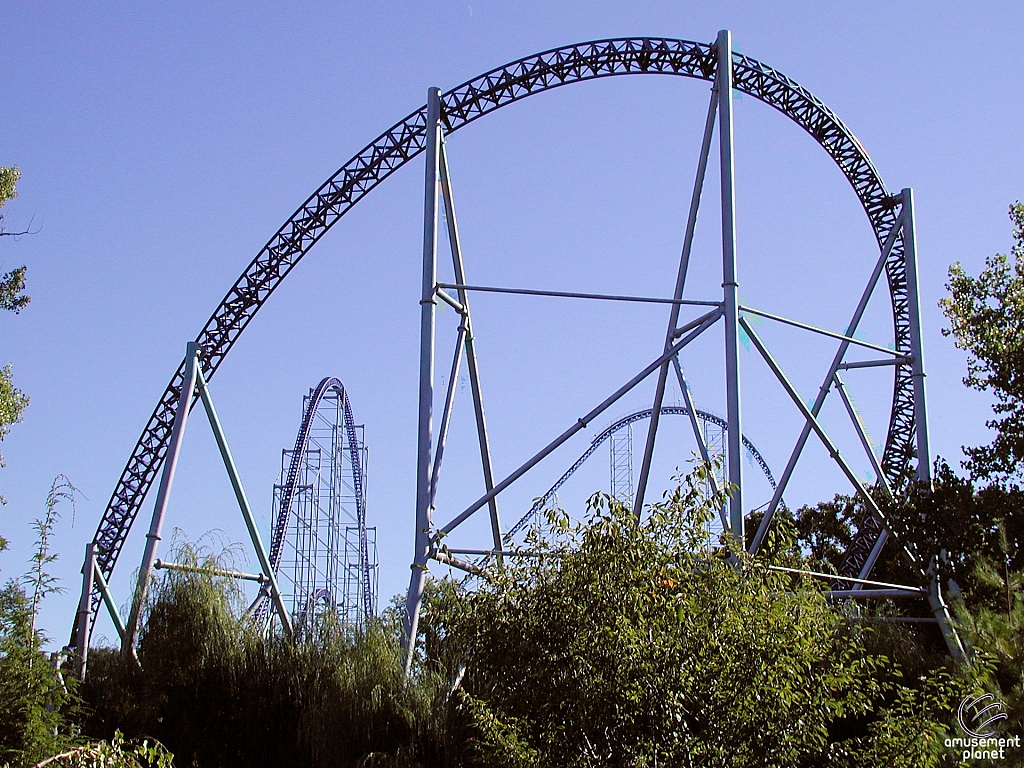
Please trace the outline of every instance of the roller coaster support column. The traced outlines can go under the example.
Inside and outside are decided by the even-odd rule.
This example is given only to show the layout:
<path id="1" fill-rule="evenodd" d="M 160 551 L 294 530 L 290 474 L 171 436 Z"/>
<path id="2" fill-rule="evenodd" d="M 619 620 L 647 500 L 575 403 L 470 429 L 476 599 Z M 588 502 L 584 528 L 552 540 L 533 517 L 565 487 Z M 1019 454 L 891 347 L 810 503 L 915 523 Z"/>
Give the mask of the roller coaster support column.
<path id="1" fill-rule="evenodd" d="M 681 301 L 684 290 L 693 238 L 712 139 L 718 98 L 713 90 L 708 110 L 703 139 L 691 200 L 674 295 L 676 302 Z M 634 501 L 634 516 L 640 517 L 651 466 L 670 363 L 666 361 L 660 369 L 641 469 Z M 674 343 L 681 305 L 676 303 L 671 308 L 664 349 L 668 350 Z M 684 389 L 683 396 L 689 397 Z"/>
<path id="2" fill-rule="evenodd" d="M 79 668 L 79 680 L 85 680 L 90 639 L 91 617 L 91 599 L 96 569 L 96 546 L 94 542 L 86 544 L 86 552 L 83 570 L 83 586 L 78 611 L 78 617 L 76 637 Z"/>
<path id="3" fill-rule="evenodd" d="M 197 379 L 199 346 L 193 341 L 187 345 L 186 364 L 169 444 L 147 541 L 139 574 L 132 606 L 125 632 L 122 638 L 121 657 L 134 656 L 134 646 L 141 614 L 145 601 L 157 548 L 161 535 L 162 525 L 174 477 L 182 439 L 191 407 Z"/>
<path id="4" fill-rule="evenodd" d="M 436 295 L 437 209 L 438 200 L 439 152 L 441 137 L 440 110 L 440 89 L 429 88 L 427 100 L 427 116 L 425 130 L 425 181 L 423 259 L 421 306 L 420 376 L 419 391 L 418 450 L 417 460 L 415 553 L 407 598 L 403 637 L 406 673 L 410 672 L 412 663 L 430 545 L 430 495 L 435 328 Z"/>
<path id="5" fill-rule="evenodd" d="M 731 31 L 721 30 L 717 39 L 718 59 L 716 88 L 718 97 L 722 223 L 723 271 L 723 313 L 725 324 L 727 407 L 727 480 L 733 487 L 729 502 L 730 530 L 737 548 L 744 548 L 744 520 L 741 470 L 742 464 L 742 443 L 740 393 L 738 287 L 736 271 L 736 249 L 732 85 L 733 77 Z"/>
<path id="6" fill-rule="evenodd" d="M 913 190 L 905 187 L 901 192 L 903 215 L 903 235 L 907 280 L 908 310 L 910 325 L 910 338 L 914 395 L 914 413 L 917 447 L 917 480 L 927 482 L 931 481 L 931 470 L 926 400 L 920 309 L 918 289 L 918 271 L 916 247 L 916 222 L 913 203 Z"/>

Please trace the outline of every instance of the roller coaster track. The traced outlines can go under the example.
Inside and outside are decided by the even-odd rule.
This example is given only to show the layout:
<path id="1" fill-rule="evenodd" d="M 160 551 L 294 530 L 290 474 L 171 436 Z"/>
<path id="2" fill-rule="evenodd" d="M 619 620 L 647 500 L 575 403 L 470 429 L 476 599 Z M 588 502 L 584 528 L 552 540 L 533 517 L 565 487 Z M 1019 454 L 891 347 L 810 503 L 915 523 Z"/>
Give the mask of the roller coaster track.
<path id="1" fill-rule="evenodd" d="M 370 191 L 424 150 L 425 143 L 426 107 L 421 107 L 388 129 L 329 177 L 275 233 L 237 279 L 195 339 L 205 352 L 201 365 L 208 381 L 215 373 L 236 341 L 282 281 L 329 229 Z M 502 107 L 532 95 L 569 84 L 623 75 L 670 75 L 712 81 L 717 69 L 716 45 L 675 39 L 637 37 L 594 41 L 554 49 L 501 66 L 442 94 L 442 121 L 449 134 Z M 821 145 L 849 181 L 865 212 L 880 248 L 898 220 L 898 199 L 889 193 L 866 151 L 855 136 L 823 102 L 787 76 L 750 57 L 733 52 L 734 87 L 789 117 Z M 176 370 L 149 419 L 115 487 L 96 531 L 97 563 L 103 575 L 109 579 L 144 499 L 165 459 L 184 373 L 184 364 Z M 914 451 L 914 388 L 909 366 L 895 366 L 892 408 L 882 462 L 883 470 L 893 490 L 904 488 Z M 911 355 L 908 281 L 902 231 L 888 254 L 885 267 L 893 311 L 895 347 L 898 352 Z M 856 573 L 882 531 L 881 522 L 869 516 L 861 526 L 841 570 Z M 100 599 L 99 591 L 93 591 L 93 616 Z"/>
<path id="2" fill-rule="evenodd" d="M 607 427 L 594 438 L 588 448 L 542 497 L 537 498 L 530 510 L 504 535 L 508 541 L 524 528 L 551 500 L 566 481 L 617 431 L 627 425 L 650 418 L 654 410 L 649 408 L 626 415 Z M 774 491 L 777 486 L 775 479 L 767 463 L 752 442 L 744 434 L 742 443 L 748 454 L 760 468 Z M 697 416 L 700 420 L 712 423 L 724 430 L 727 429 L 727 422 L 719 416 L 697 408 Z M 689 415 L 689 410 L 681 406 L 662 406 L 661 415 Z"/>
<path id="3" fill-rule="evenodd" d="M 308 399 L 292 453 L 285 481 L 281 486 L 278 516 L 274 524 L 270 553 L 270 562 L 275 574 L 279 572 L 281 559 L 296 492 L 299 486 L 300 473 L 309 446 L 310 436 L 317 410 L 325 397 L 332 392 L 337 394 L 342 403 L 344 427 L 349 448 L 350 459 L 353 469 L 353 480 L 359 538 L 359 568 L 363 586 L 362 593 L 364 615 L 369 620 L 373 615 L 373 602 L 370 577 L 362 462 L 355 430 L 355 423 L 349 398 L 342 382 L 338 378 L 329 377 L 322 380 L 312 392 Z M 270 608 L 269 594 L 260 593 L 260 604 L 256 609 L 256 618 L 265 620 Z"/>

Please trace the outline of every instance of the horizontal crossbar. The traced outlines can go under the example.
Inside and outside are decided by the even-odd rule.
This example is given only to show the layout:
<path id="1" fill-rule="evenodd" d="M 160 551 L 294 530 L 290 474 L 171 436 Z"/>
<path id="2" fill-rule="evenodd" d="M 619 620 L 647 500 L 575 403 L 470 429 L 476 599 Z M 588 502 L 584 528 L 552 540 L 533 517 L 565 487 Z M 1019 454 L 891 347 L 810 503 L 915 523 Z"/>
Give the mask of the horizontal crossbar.
<path id="1" fill-rule="evenodd" d="M 832 590 L 826 593 L 827 597 L 835 599 L 837 598 L 848 599 L 878 599 L 907 598 L 922 595 L 927 596 L 926 590 L 917 590 L 909 591 L 905 588 L 898 588 L 896 589 L 876 589 L 854 590 Z"/>
<path id="2" fill-rule="evenodd" d="M 258 582 L 262 583 L 269 580 L 262 574 L 248 574 L 234 571 L 212 568 L 206 568 L 175 563 L 169 563 L 158 559 L 154 564 L 154 568 L 159 569 L 165 569 L 206 575 L 227 577 Z"/>
<path id="3" fill-rule="evenodd" d="M 550 553 L 526 551 L 491 550 L 469 549 L 449 549 L 445 550 L 451 554 L 475 556 L 491 556 L 514 557 L 544 557 L 554 554 Z"/>
<path id="4" fill-rule="evenodd" d="M 912 357 L 898 357 L 890 359 L 847 362 L 842 363 L 837 366 L 837 370 L 848 370 L 852 369 L 885 366 L 891 366 L 908 365 L 912 364 Z"/>
<path id="5" fill-rule="evenodd" d="M 716 307 L 722 302 L 691 300 L 678 300 L 667 298 L 647 297 L 624 295 L 601 294 L 510 288 L 458 284 L 438 283 L 439 288 L 448 289 L 522 295 L 615 301 Z"/>

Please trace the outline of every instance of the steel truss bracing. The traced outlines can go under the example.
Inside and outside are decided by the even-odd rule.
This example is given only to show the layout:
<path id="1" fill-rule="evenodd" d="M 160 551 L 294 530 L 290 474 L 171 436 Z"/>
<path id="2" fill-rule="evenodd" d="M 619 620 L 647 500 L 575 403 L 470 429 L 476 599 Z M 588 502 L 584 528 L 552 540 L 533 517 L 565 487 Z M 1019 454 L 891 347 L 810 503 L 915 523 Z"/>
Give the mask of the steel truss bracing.
<path id="1" fill-rule="evenodd" d="M 609 492 L 612 497 L 626 504 L 632 504 L 634 498 L 632 449 L 632 424 L 628 424 L 609 435 L 610 459 L 610 483 Z"/>
<path id="2" fill-rule="evenodd" d="M 290 633 L 292 629 L 270 560 L 261 538 L 200 363 L 204 350 L 194 342 L 189 342 L 184 361 L 185 384 L 181 389 L 172 428 L 172 436 L 168 450 L 169 457 L 163 472 L 128 619 L 122 626 L 103 573 L 97 566 L 96 542 L 90 542 L 86 550 L 86 561 L 83 570 L 83 590 L 76 625 L 70 646 L 80 654 L 81 669 L 84 674 L 92 623 L 95 618 L 95 607 L 87 598 L 95 589 L 106 603 L 121 640 L 121 657 L 135 657 L 135 644 L 153 570 L 164 566 L 186 570 L 210 571 L 176 564 L 163 565 L 156 557 L 181 446 L 185 434 L 188 417 L 197 392 L 201 400 L 261 568 L 260 576 L 238 575 L 262 581 L 285 631 Z M 228 575 L 225 571 L 214 569 L 215 575 Z"/>
<path id="3" fill-rule="evenodd" d="M 283 451 L 280 482 L 274 487 L 274 508 L 270 555 L 271 567 L 283 580 L 283 592 L 296 628 L 304 627 L 318 611 L 329 609 L 348 625 L 362 627 L 376 612 L 378 567 L 376 555 L 375 529 L 366 526 L 366 453 L 362 426 L 355 423 L 350 401 L 341 380 L 329 377 L 322 380 L 304 399 L 302 419 L 293 449 Z M 269 595 L 262 591 L 252 609 L 257 625 L 267 622 L 271 607 Z"/>
<path id="4" fill-rule="evenodd" d="M 198 369 L 209 380 L 262 305 L 295 265 L 350 208 L 386 178 L 426 149 L 427 157 L 421 338 L 421 378 L 416 510 L 417 542 L 406 629 L 408 638 L 415 638 L 416 591 L 438 540 L 482 507 L 488 507 L 495 550 L 501 550 L 497 495 L 656 370 L 662 394 L 669 364 L 686 345 L 722 318 L 726 333 L 728 424 L 728 478 L 739 488 L 731 497 L 729 520 L 733 535 L 740 539 L 743 525 L 739 372 L 736 344 L 744 311 L 739 307 L 734 211 L 731 90 L 747 94 L 785 114 L 818 142 L 848 179 L 872 226 L 882 256 L 865 294 L 868 298 L 883 271 L 893 312 L 894 348 L 892 370 L 894 388 L 886 441 L 878 463 L 889 491 L 898 495 L 910 480 L 915 453 L 918 478 L 928 479 L 929 461 L 916 275 L 912 195 L 908 189 L 897 195 L 889 193 L 869 157 L 852 132 L 816 97 L 777 70 L 732 50 L 728 31 L 711 44 L 660 38 L 621 38 L 556 48 L 500 67 L 444 93 L 432 88 L 428 104 L 391 127 L 338 170 L 302 204 L 246 268 L 195 339 L 205 351 Z M 714 83 L 702 158 L 691 204 L 691 218 L 695 215 L 717 115 L 722 196 L 723 296 L 710 313 L 680 328 L 669 323 L 663 355 L 501 482 L 494 481 L 467 297 L 471 289 L 465 279 L 444 152 L 444 137 L 488 113 L 533 94 L 572 83 L 614 76 L 644 74 L 676 75 Z M 464 351 L 470 373 L 486 494 L 443 527 L 434 526 L 432 508 L 447 429 L 448 402 L 436 435 L 432 419 L 435 307 L 438 300 L 451 304 L 462 316 L 453 368 L 456 372 Z M 146 495 L 168 456 L 188 371 L 183 363 L 173 376 L 136 445 L 107 506 L 94 539 L 96 573 L 108 578 Z M 841 571 L 845 574 L 865 574 L 891 531 L 878 513 L 864 519 Z M 823 401 L 842 367 L 860 316 L 854 316 L 821 392 L 805 417 L 808 425 L 781 479 L 771 510 L 776 508 Z M 455 297 L 436 284 L 437 212 L 439 193 L 444 197 L 456 276 Z M 636 503 L 642 505 L 661 407 L 658 401 L 649 430 Z M 681 305 L 692 226 L 688 227 L 673 309 Z M 94 589 L 90 597 L 92 615 L 102 595 Z"/>

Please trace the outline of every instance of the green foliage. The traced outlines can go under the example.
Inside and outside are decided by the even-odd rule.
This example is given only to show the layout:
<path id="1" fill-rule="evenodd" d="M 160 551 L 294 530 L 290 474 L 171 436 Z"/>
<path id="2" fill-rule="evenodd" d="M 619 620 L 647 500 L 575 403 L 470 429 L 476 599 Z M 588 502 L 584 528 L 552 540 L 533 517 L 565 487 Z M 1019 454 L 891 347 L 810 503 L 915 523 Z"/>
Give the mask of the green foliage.
<path id="1" fill-rule="evenodd" d="M 31 597 L 30 610 L 32 618 L 30 633 L 35 633 L 35 621 L 42 600 L 49 594 L 63 592 L 64 588 L 59 585 L 59 580 L 48 572 L 48 567 L 59 558 L 59 554 L 50 552 L 50 540 L 55 526 L 60 517 L 57 507 L 61 501 L 70 501 L 74 506 L 76 489 L 65 475 L 61 474 L 54 479 L 47 497 L 44 517 L 34 520 L 32 526 L 36 533 L 37 547 L 31 558 L 31 570 L 24 578 L 25 586 L 31 589 Z"/>
<path id="2" fill-rule="evenodd" d="M 1007 554 L 1009 568 L 1019 570 L 1024 569 L 1024 518 L 1019 514 L 1024 501 L 1024 492 L 1018 488 L 993 484 L 980 489 L 970 480 L 956 476 L 945 462 L 939 459 L 936 463 L 935 479 L 932 485 L 918 484 L 912 488 L 907 503 L 890 511 L 906 531 L 903 537 L 911 541 L 926 562 L 936 556 L 940 577 L 953 579 L 959 586 L 967 603 L 972 606 L 988 603 L 993 597 L 990 587 L 978 575 L 983 563 L 993 561 L 1002 563 Z M 1001 547 L 1001 538 L 1009 545 L 1006 551 Z"/>
<path id="3" fill-rule="evenodd" d="M 8 434 L 11 424 L 20 422 L 22 414 L 30 400 L 22 391 L 13 385 L 12 368 L 8 365 L 0 370 L 0 442 Z M 19 313 L 30 301 L 30 297 L 24 295 L 26 267 L 22 266 L 0 276 L 0 310 L 7 310 Z M 0 209 L 9 200 L 17 196 L 16 184 L 21 175 L 16 165 L 12 167 L 0 167 Z M 0 214 L 0 234 L 5 234 L 3 230 L 3 216 Z M 6 504 L 5 499 L 0 495 L 0 505 Z M 4 466 L 3 456 L 0 454 L 0 467 Z"/>
<path id="4" fill-rule="evenodd" d="M 987 600 L 976 605 L 970 610 L 964 605 L 959 606 L 958 617 L 971 645 L 979 657 L 978 670 L 979 682 L 997 695 L 1007 706 L 1008 718 L 1006 728 L 1007 733 L 1019 733 L 1024 727 L 1024 571 L 1014 568 L 1012 562 L 1021 556 L 1007 535 L 1005 526 L 1000 526 L 997 537 L 1000 552 L 997 558 L 981 557 L 975 573 L 978 582 L 988 589 Z"/>
<path id="5" fill-rule="evenodd" d="M 967 275 L 959 262 L 950 267 L 948 288 L 952 294 L 939 303 L 952 326 L 944 334 L 953 336 L 957 347 L 969 352 L 967 377 L 963 380 L 965 385 L 981 391 L 991 391 L 996 399 L 993 409 L 998 417 L 986 424 L 997 432 L 992 445 L 964 449 L 969 458 L 967 465 L 975 478 L 987 478 L 1001 481 L 1021 479 L 1020 468 L 1024 459 L 1024 205 L 1019 202 L 1010 207 L 1014 241 L 1010 254 L 997 254 L 986 259 L 985 268 L 977 278 Z"/>
<path id="6" fill-rule="evenodd" d="M 17 313 L 30 302 L 30 297 L 23 295 L 26 268 L 24 266 L 8 272 L 0 276 L 0 309 L 9 310 Z M 17 196 L 16 186 L 21 174 L 17 166 L 10 167 L 0 167 L 0 208 Z M 0 235 L 7 234 L 3 227 L 3 216 L 0 214 Z"/>
<path id="7" fill-rule="evenodd" d="M 126 744 L 122 733 L 117 732 L 110 742 L 98 741 L 87 743 L 73 748 L 40 761 L 34 768 L 122 768 L 173 768 L 173 755 L 160 743 L 150 739 L 144 739 Z"/>
<path id="8" fill-rule="evenodd" d="M 0 443 L 10 431 L 10 425 L 20 422 L 23 411 L 29 403 L 29 398 L 19 389 L 13 385 L 12 376 L 12 367 L 9 365 L 0 369 Z M 0 454 L 0 467 L 4 466 L 3 456 Z M 0 495 L 0 504 L 6 504 L 5 500 Z"/>
<path id="9" fill-rule="evenodd" d="M 240 595 L 233 579 L 168 570 L 155 582 L 140 634 L 139 657 L 141 668 L 121 660 L 116 650 L 93 649 L 82 694 L 92 710 L 83 727 L 91 736 L 109 738 L 118 729 L 133 737 L 154 736 L 172 750 L 181 766 L 392 766 L 437 765 L 446 748 L 446 692 L 436 677 L 425 671 L 407 683 L 395 627 L 380 623 L 358 633 L 324 617 L 311 631 L 294 640 L 276 634 L 266 639 L 240 618 Z M 185 544 L 172 555 L 177 562 L 210 567 L 233 567 L 231 560 Z"/>
<path id="10" fill-rule="evenodd" d="M 478 765 L 678 765 L 725 766 L 876 765 L 880 753 L 893 765 L 938 765 L 943 725 L 956 686 L 945 676 L 917 692 L 899 683 L 899 673 L 885 658 L 866 653 L 863 640 L 868 631 L 832 610 L 817 586 L 768 570 L 765 561 L 742 559 L 736 564 L 707 550 L 703 525 L 711 514 L 700 469 L 638 523 L 623 505 L 599 493 L 591 499 L 588 520 L 577 528 L 556 513 L 551 521 L 562 534 L 551 541 L 535 532 L 527 547 L 541 556 L 510 562 L 476 590 L 448 583 L 430 593 L 425 614 L 424 665 L 438 664 L 443 675 L 464 667 L 462 702 L 477 730 L 466 758 Z"/>
<path id="11" fill-rule="evenodd" d="M 796 511 L 792 524 L 797 544 L 816 564 L 838 566 L 844 553 L 852 542 L 856 527 L 865 512 L 863 501 L 857 497 L 838 493 L 833 500 L 813 505 L 804 505 Z M 780 517 L 786 517 L 784 512 Z"/>
<path id="12" fill-rule="evenodd" d="M 1010 574 L 1024 570 L 1024 520 L 1019 511 L 1024 505 L 1024 490 L 993 484 L 978 490 L 970 479 L 958 477 L 942 459 L 936 461 L 933 484 L 914 484 L 899 504 L 885 504 L 886 514 L 900 532 L 900 540 L 910 546 L 925 564 L 934 563 L 948 600 L 957 606 L 963 638 L 981 654 L 1004 659 L 995 666 L 1016 671 L 1014 654 L 998 650 L 1021 640 L 1012 638 L 1012 627 L 1000 618 L 1006 605 L 1006 585 L 993 577 L 992 563 L 999 563 L 1005 580 Z M 919 616 L 928 614 L 924 603 L 900 601 L 896 604 L 878 604 L 861 609 L 876 630 L 864 640 L 869 651 L 895 659 L 912 680 L 948 663 L 946 648 L 937 627 L 897 628 L 876 620 L 885 615 Z M 839 494 L 832 501 L 798 509 L 794 525 L 801 550 L 823 559 L 820 568 L 839 565 L 836 557 L 849 541 L 854 525 L 867 511 L 861 499 Z M 873 571 L 872 578 L 897 583 L 920 584 L 921 576 L 910 568 L 894 546 L 886 546 Z M 1001 672 L 1000 682 L 985 683 L 985 663 L 967 675 L 1006 698 L 1013 686 Z"/>
<path id="13" fill-rule="evenodd" d="M 21 174 L 17 166 L 9 167 L 0 167 L 0 208 L 2 208 L 8 201 L 17 197 L 17 191 L 16 186 Z"/>
<path id="14" fill-rule="evenodd" d="M 0 310 L 7 310 L 19 314 L 21 310 L 30 303 L 31 298 L 23 293 L 26 285 L 26 280 L 25 276 L 27 268 L 23 266 L 7 272 L 0 277 Z"/>
<path id="15" fill-rule="evenodd" d="M 990 599 L 990 589 L 977 578 L 977 569 L 983 560 L 1001 560 L 1000 535 L 1007 537 L 1011 569 L 1024 570 L 1024 518 L 1018 513 L 1024 504 L 1024 490 L 995 484 L 978 489 L 970 479 L 958 477 L 944 460 L 937 459 L 932 483 L 911 484 L 906 496 L 895 503 L 881 502 L 887 517 L 898 531 L 900 539 L 912 549 L 926 566 L 934 559 L 943 584 L 952 578 L 970 606 Z M 838 493 L 833 500 L 799 508 L 792 523 L 798 546 L 822 567 L 838 567 L 842 554 L 850 544 L 855 528 L 868 512 L 861 498 Z M 875 578 L 915 584 L 921 580 L 892 546 L 885 549 L 874 570 Z"/>
<path id="16" fill-rule="evenodd" d="M 167 570 L 154 585 L 140 634 L 139 667 L 113 650 L 93 649 L 83 695 L 90 710 L 83 727 L 93 738 L 156 737 L 175 753 L 180 766 L 581 766 L 600 765 L 799 766 L 933 766 L 941 763 L 949 703 L 959 701 L 962 684 L 930 669 L 926 679 L 904 681 L 900 666 L 878 650 L 907 645 L 896 657 L 913 657 L 914 642 L 891 624 L 878 633 L 829 606 L 819 583 L 769 570 L 764 559 L 729 559 L 724 549 L 709 549 L 704 526 L 716 501 L 705 500 L 705 467 L 700 467 L 638 523 L 624 506 L 598 493 L 584 522 L 576 525 L 562 512 L 549 512 L 551 533 L 530 532 L 527 547 L 534 557 L 505 559 L 487 583 L 428 581 L 421 643 L 411 680 L 405 679 L 395 614 L 359 633 L 324 616 L 300 637 L 263 636 L 239 617 L 243 605 L 236 581 L 206 574 Z M 178 563 L 235 570 L 231 550 L 214 558 L 210 549 L 182 543 L 172 555 Z M 800 565 L 793 542 L 777 535 L 765 548 L 788 565 Z"/>
<path id="17" fill-rule="evenodd" d="M 0 592 L 0 724 L 0 765 L 29 766 L 65 747 L 70 737 L 62 711 L 71 701 L 70 695 L 52 667 L 49 658 L 39 649 L 44 639 L 31 629 L 34 619 L 29 598 L 16 582 L 11 581 Z"/>
<path id="18" fill-rule="evenodd" d="M 0 591 L 0 726 L 0 765 L 30 766 L 72 744 L 74 731 L 67 716 L 74 713 L 76 701 L 72 684 L 66 684 L 58 668 L 59 656 L 53 661 L 41 650 L 46 639 L 36 627 L 36 619 L 42 598 L 59 589 L 46 567 L 57 558 L 49 550 L 49 538 L 58 516 L 56 506 L 62 498 L 61 481 L 58 477 L 48 498 L 46 514 L 35 525 L 38 539 L 37 548 L 32 560 L 32 570 L 19 582 L 12 580 Z M 6 548 L 6 542 L 0 539 L 0 550 Z M 32 591 L 27 595 L 23 584 Z"/>

